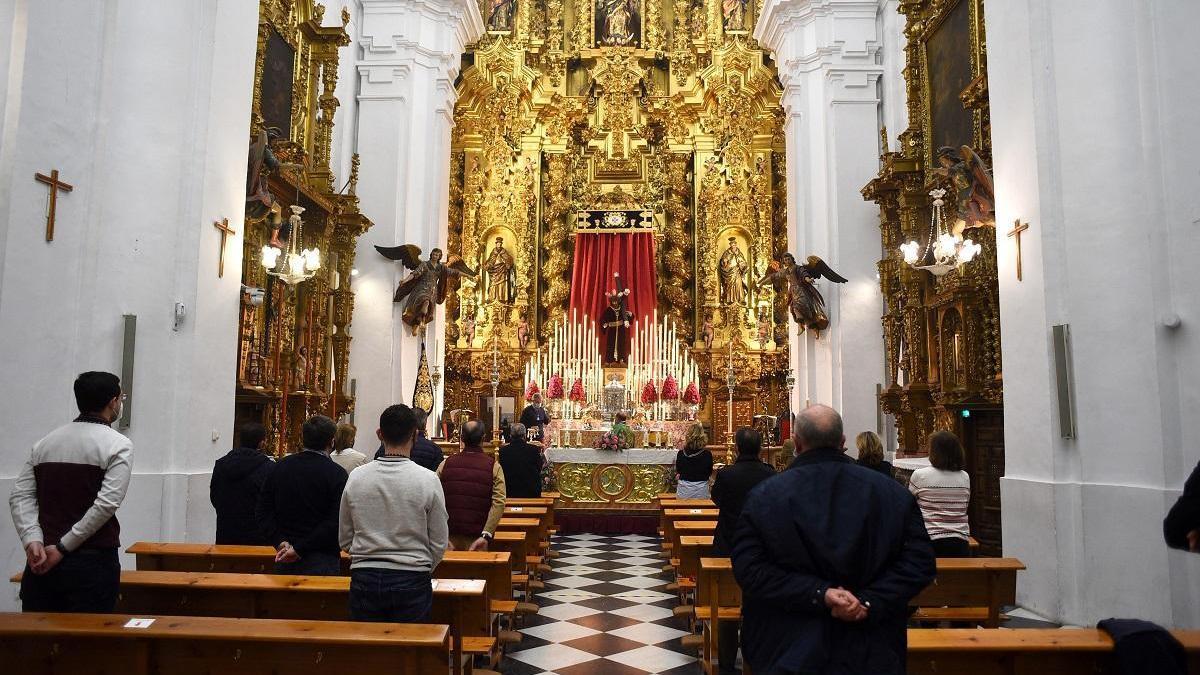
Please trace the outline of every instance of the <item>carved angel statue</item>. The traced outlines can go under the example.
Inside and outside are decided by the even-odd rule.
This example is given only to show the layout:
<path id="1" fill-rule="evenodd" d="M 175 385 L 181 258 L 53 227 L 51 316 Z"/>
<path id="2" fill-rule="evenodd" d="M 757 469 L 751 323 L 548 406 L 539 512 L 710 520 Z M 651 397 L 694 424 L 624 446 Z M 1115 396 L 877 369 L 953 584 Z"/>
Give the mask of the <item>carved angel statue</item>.
<path id="1" fill-rule="evenodd" d="M 946 145 L 938 149 L 936 158 L 940 168 L 933 169 L 935 173 L 949 178 L 954 194 L 955 220 L 952 232 L 955 236 L 961 236 L 963 229 L 984 225 L 994 226 L 994 207 L 995 203 L 992 177 L 989 169 L 977 153 L 969 146 L 963 145 L 957 149 Z"/>
<path id="2" fill-rule="evenodd" d="M 790 253 L 783 253 L 780 261 L 771 263 L 767 272 L 758 283 L 759 288 L 770 283 L 777 293 L 786 290 L 788 294 L 788 303 L 793 319 L 803 329 L 808 328 L 819 332 L 828 329 L 829 321 L 826 313 L 824 299 L 813 282 L 822 277 L 836 283 L 844 283 L 848 280 L 835 273 L 821 258 L 809 255 L 804 265 L 797 264 L 794 256 Z"/>
<path id="3" fill-rule="evenodd" d="M 444 302 L 447 294 L 447 280 L 449 276 L 467 275 L 474 278 L 477 273 L 456 256 L 451 256 L 445 265 L 441 262 L 442 252 L 438 247 L 430 251 L 428 260 L 420 261 L 421 249 L 415 245 L 410 244 L 392 247 L 374 247 L 386 258 L 399 262 L 413 272 L 398 285 L 393 301 L 397 303 L 407 298 L 402 320 L 412 329 L 412 334 L 416 335 L 419 329 L 433 320 L 436 306 Z"/>

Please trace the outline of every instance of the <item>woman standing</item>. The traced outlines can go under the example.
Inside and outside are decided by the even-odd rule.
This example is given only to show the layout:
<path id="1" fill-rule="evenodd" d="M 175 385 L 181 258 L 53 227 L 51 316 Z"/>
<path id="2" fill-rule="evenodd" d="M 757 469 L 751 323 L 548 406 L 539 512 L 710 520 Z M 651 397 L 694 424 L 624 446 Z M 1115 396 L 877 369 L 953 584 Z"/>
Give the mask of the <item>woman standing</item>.
<path id="1" fill-rule="evenodd" d="M 353 449 L 356 433 L 356 427 L 345 423 L 337 425 L 334 448 L 329 457 L 348 473 L 369 461 L 365 455 Z"/>
<path id="2" fill-rule="evenodd" d="M 910 477 L 909 488 L 916 498 L 937 557 L 970 557 L 968 516 L 967 512 L 970 496 L 970 482 L 968 474 L 963 470 L 964 456 L 963 448 L 955 435 L 947 431 L 938 431 L 931 435 L 929 441 L 929 458 L 931 466 L 914 471 Z"/>
<path id="3" fill-rule="evenodd" d="M 702 424 L 694 423 L 687 433 L 684 446 L 677 454 L 675 465 L 678 480 L 677 497 L 683 499 L 708 499 L 710 495 L 708 482 L 713 470 L 713 457 L 707 447 L 708 440 Z"/>
<path id="4" fill-rule="evenodd" d="M 884 452 L 882 443 L 878 435 L 870 431 L 865 431 L 856 436 L 856 444 L 859 452 L 857 462 L 861 466 L 878 471 L 890 477 L 894 477 L 892 464 L 884 460 Z"/>

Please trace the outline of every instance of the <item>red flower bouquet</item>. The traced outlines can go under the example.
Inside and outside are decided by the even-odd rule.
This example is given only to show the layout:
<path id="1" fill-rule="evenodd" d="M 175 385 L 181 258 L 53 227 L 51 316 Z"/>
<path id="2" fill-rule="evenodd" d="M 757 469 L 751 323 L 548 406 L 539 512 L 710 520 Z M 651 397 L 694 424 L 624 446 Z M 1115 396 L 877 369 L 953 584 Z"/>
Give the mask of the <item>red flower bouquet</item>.
<path id="1" fill-rule="evenodd" d="M 551 400 L 561 400 L 564 396 L 564 385 L 561 375 L 555 374 L 550 379 L 547 389 L 547 398 Z"/>
<path id="2" fill-rule="evenodd" d="M 581 379 L 576 379 L 570 390 L 569 399 L 574 402 L 578 403 L 582 403 L 586 401 L 586 396 L 584 390 L 583 384 Z"/>
<path id="3" fill-rule="evenodd" d="M 595 449 L 606 451 L 621 451 L 628 447 L 620 435 L 610 431 L 601 436 L 595 445 Z"/>
<path id="4" fill-rule="evenodd" d="M 531 380 L 528 384 L 523 397 L 527 400 L 531 399 L 535 395 L 541 392 L 536 382 Z"/>
<path id="5" fill-rule="evenodd" d="M 683 397 L 684 402 L 689 405 L 696 405 L 700 404 L 701 400 L 697 385 L 694 381 L 689 383 L 685 390 Z"/>
<path id="6" fill-rule="evenodd" d="M 674 401 L 679 399 L 680 393 L 678 383 L 673 375 L 668 375 L 663 383 L 662 392 L 662 399 L 666 401 Z"/>
<path id="7" fill-rule="evenodd" d="M 649 380 L 644 386 L 641 395 L 641 402 L 647 405 L 656 403 L 658 400 L 658 394 L 653 380 Z"/>

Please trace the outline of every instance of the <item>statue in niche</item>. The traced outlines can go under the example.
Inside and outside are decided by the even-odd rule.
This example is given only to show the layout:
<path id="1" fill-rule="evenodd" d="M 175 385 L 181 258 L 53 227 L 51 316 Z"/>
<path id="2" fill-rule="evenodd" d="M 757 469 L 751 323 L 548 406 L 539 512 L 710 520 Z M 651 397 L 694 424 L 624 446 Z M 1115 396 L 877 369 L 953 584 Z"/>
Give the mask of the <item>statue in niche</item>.
<path id="1" fill-rule="evenodd" d="M 280 240 L 288 238 L 290 232 L 282 231 L 283 227 L 282 208 L 270 192 L 267 177 L 270 173 L 278 171 L 282 166 L 270 149 L 270 142 L 282 137 L 282 131 L 275 127 L 259 128 L 258 134 L 251 139 L 248 160 L 246 200 L 246 221 L 265 221 L 271 229 L 270 244 L 280 249 L 286 249 L 286 245 Z"/>
<path id="2" fill-rule="evenodd" d="M 521 350 L 525 350 L 529 342 L 529 331 L 528 312 L 522 312 L 520 318 L 517 328 L 517 337 L 519 346 Z"/>
<path id="3" fill-rule="evenodd" d="M 448 277 L 465 275 L 474 278 L 477 274 L 459 258 L 452 255 L 445 265 L 441 262 L 442 250 L 434 247 L 426 261 L 420 260 L 421 249 L 417 246 L 409 244 L 392 247 L 375 246 L 380 254 L 391 260 L 400 262 L 413 272 L 398 285 L 393 301 L 398 303 L 407 298 L 402 319 L 411 329 L 413 335 L 433 320 L 436 306 L 443 303 L 446 298 Z"/>
<path id="4" fill-rule="evenodd" d="M 705 348 L 711 351 L 715 336 L 715 329 L 713 323 L 713 319 L 710 313 L 706 318 L 702 331 L 702 337 Z"/>
<path id="5" fill-rule="evenodd" d="M 746 304 L 747 291 L 746 274 L 748 267 L 747 261 L 738 246 L 736 238 L 730 237 L 728 241 L 729 245 L 719 261 L 720 299 L 723 306 L 742 305 Z"/>
<path id="6" fill-rule="evenodd" d="M 599 46 L 637 46 L 640 40 L 640 15 L 637 0 L 597 0 L 596 9 L 596 35 Z"/>
<path id="7" fill-rule="evenodd" d="M 517 6 L 516 0 L 490 0 L 489 5 L 489 14 L 487 20 L 487 28 L 491 31 L 512 31 L 513 18 L 516 14 Z"/>
<path id="8" fill-rule="evenodd" d="M 790 253 L 784 253 L 780 261 L 771 263 L 766 274 L 758 283 L 759 287 L 770 283 L 777 293 L 786 290 L 788 294 L 788 304 L 793 318 L 802 331 L 806 328 L 819 332 L 828 329 L 829 322 L 823 298 L 815 285 L 816 280 L 823 277 L 835 283 L 846 283 L 848 280 L 835 273 L 821 258 L 809 255 L 804 265 L 797 264 L 794 256 Z"/>
<path id="9" fill-rule="evenodd" d="M 469 299 L 465 301 L 462 315 L 461 328 L 462 334 L 467 346 L 470 347 L 474 342 L 476 331 L 476 309 L 473 301 Z"/>
<path id="10" fill-rule="evenodd" d="M 746 30 L 745 22 L 746 4 L 746 0 L 723 0 L 722 6 L 723 22 L 725 31 L 742 31 Z"/>
<path id="11" fill-rule="evenodd" d="M 306 347 L 300 346 L 296 354 L 294 360 L 294 390 L 299 391 L 307 391 L 307 354 Z"/>
<path id="12" fill-rule="evenodd" d="M 502 237 L 496 236 L 493 250 L 483 266 L 487 274 L 486 281 L 486 296 L 490 302 L 505 304 L 511 304 L 515 299 L 516 290 L 515 267 L 513 256 L 504 248 L 504 241 Z"/>
<path id="13" fill-rule="evenodd" d="M 990 171 L 979 155 L 970 146 L 962 145 L 958 149 L 948 146 L 937 149 L 936 159 L 939 166 L 934 172 L 948 179 L 954 194 L 954 221 L 952 231 L 956 237 L 961 235 L 964 229 L 979 226 L 994 226 L 995 220 L 994 208 L 995 204 L 993 183 Z"/>
<path id="14" fill-rule="evenodd" d="M 759 305 L 757 315 L 757 339 L 760 345 L 765 347 L 770 342 L 771 320 L 769 308 L 767 305 Z"/>

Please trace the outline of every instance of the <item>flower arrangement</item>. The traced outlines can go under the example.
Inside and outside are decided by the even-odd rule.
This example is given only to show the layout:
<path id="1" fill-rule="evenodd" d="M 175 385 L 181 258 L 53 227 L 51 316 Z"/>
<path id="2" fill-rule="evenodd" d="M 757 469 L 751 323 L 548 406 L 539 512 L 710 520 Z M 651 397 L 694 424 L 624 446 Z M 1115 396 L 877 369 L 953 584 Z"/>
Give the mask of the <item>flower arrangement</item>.
<path id="1" fill-rule="evenodd" d="M 529 400 L 535 395 L 540 393 L 540 390 L 536 382 L 531 380 L 528 384 L 524 394 L 524 399 Z"/>
<path id="2" fill-rule="evenodd" d="M 556 374 L 551 377 L 547 387 L 547 398 L 551 400 L 561 400 L 564 396 L 564 385 L 561 375 Z"/>
<path id="3" fill-rule="evenodd" d="M 675 401 L 679 399 L 680 395 L 679 387 L 678 383 L 673 375 L 667 375 L 662 387 L 662 399 L 666 401 Z"/>
<path id="4" fill-rule="evenodd" d="M 577 378 L 571 388 L 569 396 L 569 400 L 578 403 L 582 403 L 586 401 L 586 397 L 583 385 L 582 380 Z"/>
<path id="5" fill-rule="evenodd" d="M 595 449 L 599 450 L 616 452 L 621 451 L 629 447 L 625 442 L 621 435 L 610 431 L 602 435 L 595 444 Z"/>
<path id="6" fill-rule="evenodd" d="M 641 393 L 641 403 L 646 405 L 655 404 L 658 400 L 658 393 L 653 380 L 650 380 L 645 383 Z"/>
<path id="7" fill-rule="evenodd" d="M 701 400 L 697 384 L 693 381 L 688 384 L 683 395 L 683 401 L 687 404 L 692 405 L 696 405 L 700 404 Z"/>

